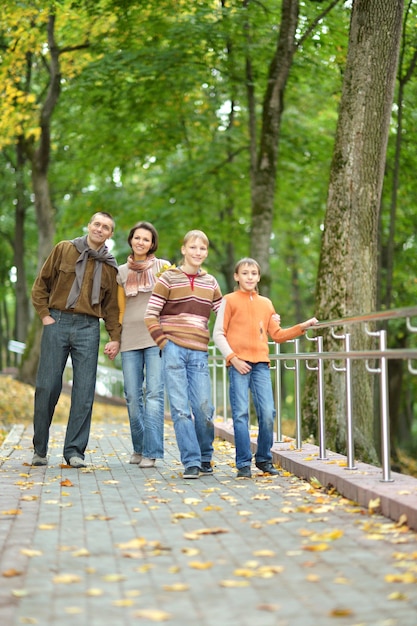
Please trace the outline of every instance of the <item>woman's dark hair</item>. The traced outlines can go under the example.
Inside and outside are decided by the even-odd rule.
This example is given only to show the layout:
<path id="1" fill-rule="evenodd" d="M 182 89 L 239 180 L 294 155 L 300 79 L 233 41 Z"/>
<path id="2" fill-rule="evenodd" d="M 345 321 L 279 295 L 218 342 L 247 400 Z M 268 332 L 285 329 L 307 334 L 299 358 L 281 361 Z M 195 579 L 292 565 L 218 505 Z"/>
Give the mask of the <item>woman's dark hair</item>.
<path id="1" fill-rule="evenodd" d="M 127 241 L 130 247 L 132 247 L 131 244 L 132 239 L 136 230 L 143 229 L 147 230 L 151 233 L 152 237 L 152 244 L 148 252 L 148 255 L 153 253 L 157 250 L 159 241 L 158 233 L 155 227 L 151 223 L 144 221 L 142 221 L 135 224 L 131 229 L 128 236 Z"/>

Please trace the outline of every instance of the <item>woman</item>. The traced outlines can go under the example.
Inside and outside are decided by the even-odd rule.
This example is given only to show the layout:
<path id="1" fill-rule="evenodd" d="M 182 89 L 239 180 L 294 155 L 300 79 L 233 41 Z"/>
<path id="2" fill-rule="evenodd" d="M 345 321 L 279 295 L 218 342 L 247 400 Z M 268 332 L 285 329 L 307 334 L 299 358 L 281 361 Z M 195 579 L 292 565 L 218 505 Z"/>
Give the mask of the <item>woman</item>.
<path id="1" fill-rule="evenodd" d="M 151 223 L 141 221 L 130 230 L 127 240 L 132 252 L 127 259 L 127 263 L 119 266 L 117 281 L 119 285 L 118 292 L 118 301 L 122 326 L 121 345 L 121 355 L 124 380 L 124 390 L 129 418 L 133 448 L 130 463 L 138 464 L 140 468 L 154 467 L 156 459 L 163 457 L 164 405 L 164 390 L 161 360 L 158 347 L 150 335 L 144 322 L 144 315 L 155 281 L 156 275 L 171 265 L 168 261 L 156 258 L 154 254 L 158 247 L 158 232 Z"/>

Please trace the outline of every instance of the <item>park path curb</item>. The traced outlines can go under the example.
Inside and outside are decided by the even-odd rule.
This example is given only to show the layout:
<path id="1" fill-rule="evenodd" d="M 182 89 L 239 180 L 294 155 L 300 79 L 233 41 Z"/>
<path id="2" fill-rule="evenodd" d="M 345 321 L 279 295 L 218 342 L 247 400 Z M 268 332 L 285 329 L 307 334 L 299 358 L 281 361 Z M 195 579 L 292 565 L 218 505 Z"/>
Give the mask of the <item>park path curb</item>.
<path id="1" fill-rule="evenodd" d="M 355 461 L 356 470 L 347 470 L 346 465 L 346 456 L 327 451 L 328 460 L 319 460 L 319 447 L 306 442 L 301 449 L 294 449 L 294 440 L 289 442 L 275 443 L 272 449 L 273 462 L 292 474 L 309 481 L 313 478 L 317 480 L 325 487 L 333 487 L 340 494 L 366 508 L 370 508 L 395 521 L 406 521 L 408 527 L 417 530 L 417 478 L 395 472 L 391 473 L 392 482 L 382 482 L 382 469 L 359 461 Z M 231 421 L 214 423 L 216 436 L 234 444 L 233 427 Z M 252 450 L 256 451 L 256 437 L 252 437 Z"/>

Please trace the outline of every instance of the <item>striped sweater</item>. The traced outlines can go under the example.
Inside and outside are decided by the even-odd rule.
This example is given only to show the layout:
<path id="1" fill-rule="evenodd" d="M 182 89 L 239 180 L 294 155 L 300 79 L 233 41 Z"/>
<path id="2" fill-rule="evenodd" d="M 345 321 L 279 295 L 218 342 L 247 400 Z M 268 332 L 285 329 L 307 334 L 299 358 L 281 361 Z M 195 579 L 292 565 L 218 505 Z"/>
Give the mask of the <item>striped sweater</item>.
<path id="1" fill-rule="evenodd" d="M 162 349 L 169 340 L 180 346 L 194 350 L 207 351 L 210 337 L 208 322 L 212 309 L 216 314 L 221 304 L 222 295 L 220 288 L 215 278 L 202 269 L 192 280 L 179 268 L 165 271 L 156 282 L 145 313 L 145 323 L 155 343 Z"/>

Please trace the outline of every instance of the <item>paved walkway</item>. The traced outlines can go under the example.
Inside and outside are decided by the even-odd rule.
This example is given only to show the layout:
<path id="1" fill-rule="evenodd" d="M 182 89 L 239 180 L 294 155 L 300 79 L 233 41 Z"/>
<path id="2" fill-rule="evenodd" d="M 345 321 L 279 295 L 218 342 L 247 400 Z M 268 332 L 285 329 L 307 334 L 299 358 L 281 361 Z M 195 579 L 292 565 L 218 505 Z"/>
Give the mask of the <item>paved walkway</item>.
<path id="1" fill-rule="evenodd" d="M 234 450 L 229 442 L 216 439 L 215 474 L 192 481 L 183 480 L 172 426 L 166 426 L 166 458 L 153 469 L 143 470 L 128 463 L 131 449 L 127 425 L 95 423 L 86 460 L 92 465 L 83 471 L 62 466 L 63 427 L 53 425 L 49 467 L 31 468 L 31 429 L 14 429 L 0 452 L 0 626 L 35 624 L 42 626 L 127 626 L 165 621 L 172 626 L 379 626 L 416 626 L 417 620 L 417 535 L 403 524 L 404 518 L 396 522 L 369 511 L 379 506 L 371 501 L 365 509 L 330 490 L 316 488 L 286 471 L 280 477 L 265 477 L 255 471 L 253 480 L 236 479 L 233 464 Z M 309 468 L 312 464 L 304 452 L 295 460 Z M 292 451 L 281 450 L 282 458 L 291 460 Z"/>

